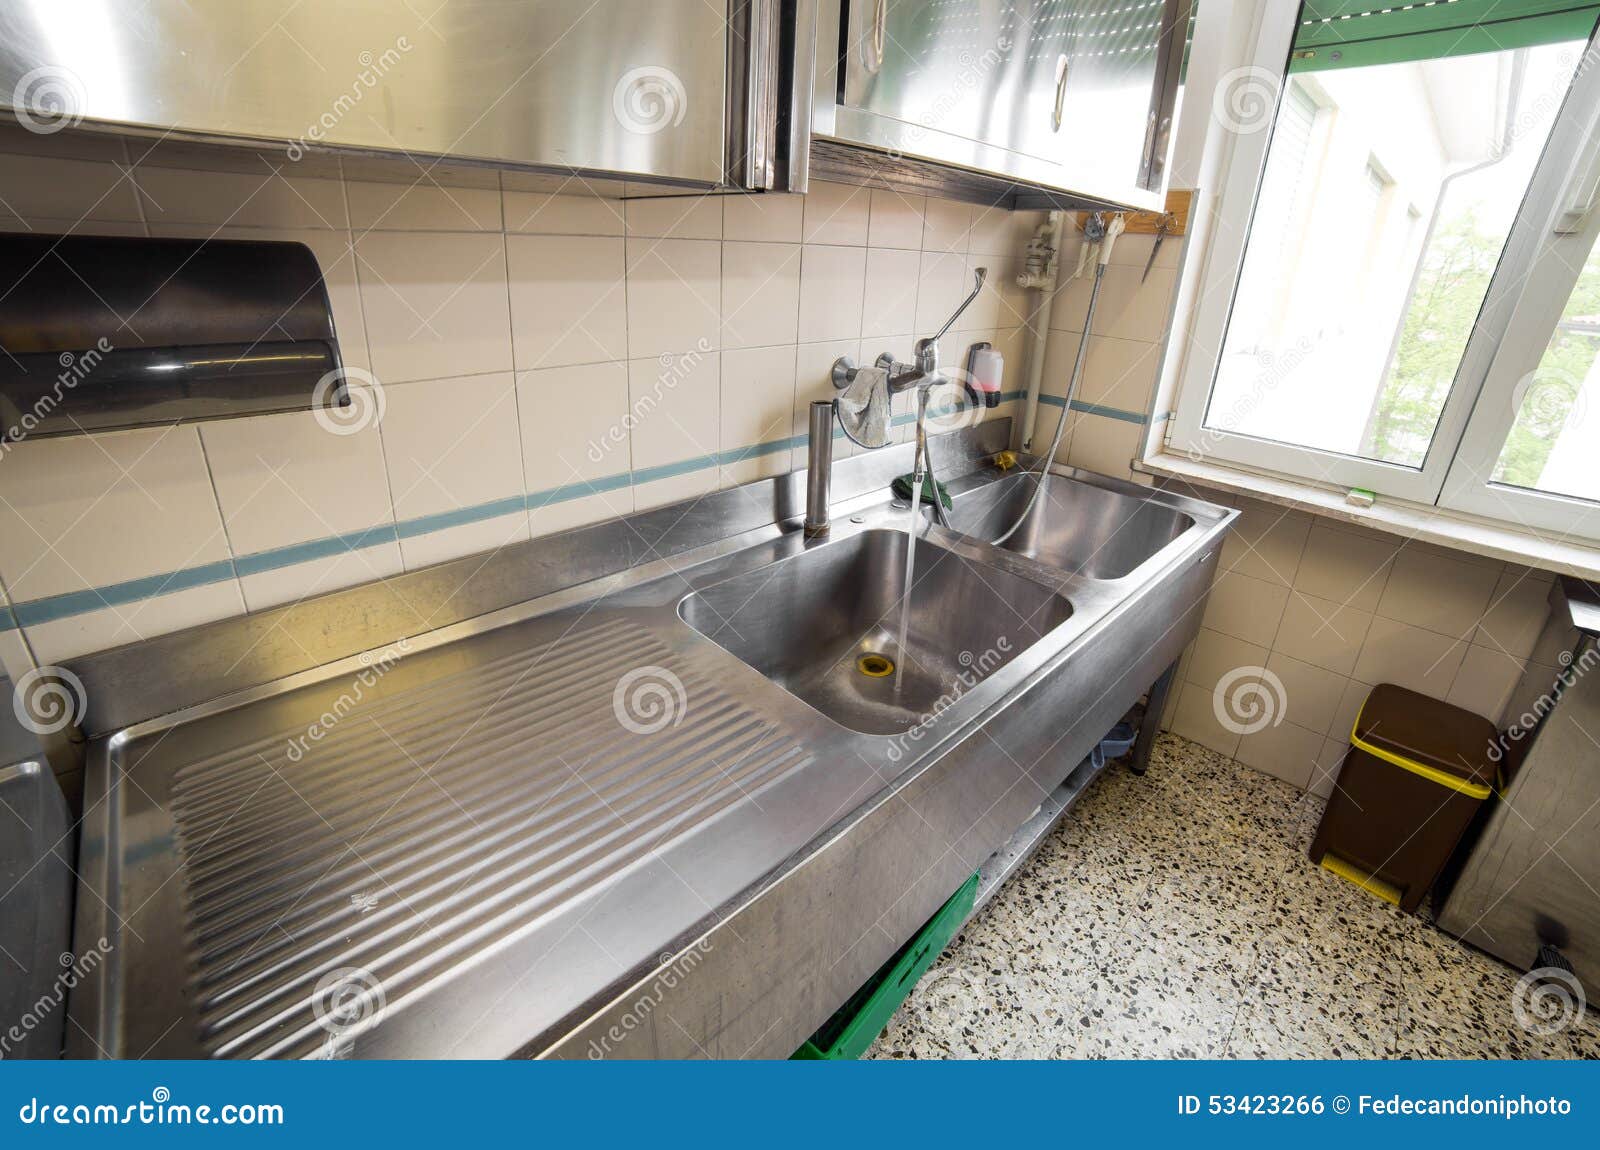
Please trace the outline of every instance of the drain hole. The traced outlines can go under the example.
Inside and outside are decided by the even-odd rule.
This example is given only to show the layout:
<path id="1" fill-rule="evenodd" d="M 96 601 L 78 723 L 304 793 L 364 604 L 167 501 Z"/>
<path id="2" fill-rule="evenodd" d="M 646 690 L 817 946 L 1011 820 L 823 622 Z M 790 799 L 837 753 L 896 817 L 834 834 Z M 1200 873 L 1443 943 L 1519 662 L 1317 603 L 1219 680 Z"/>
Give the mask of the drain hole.
<path id="1" fill-rule="evenodd" d="M 870 653 L 860 656 L 856 661 L 856 667 L 861 673 L 870 677 L 880 678 L 889 676 L 894 672 L 895 666 L 893 662 L 884 655 Z"/>

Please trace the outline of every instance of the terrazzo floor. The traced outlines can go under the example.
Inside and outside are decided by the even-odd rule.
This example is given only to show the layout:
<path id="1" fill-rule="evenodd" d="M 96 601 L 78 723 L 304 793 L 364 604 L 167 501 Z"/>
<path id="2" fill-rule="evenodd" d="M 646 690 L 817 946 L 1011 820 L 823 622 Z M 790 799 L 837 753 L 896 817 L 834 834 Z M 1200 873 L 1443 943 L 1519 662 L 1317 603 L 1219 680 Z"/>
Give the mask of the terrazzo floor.
<path id="1" fill-rule="evenodd" d="M 1323 801 L 1174 735 L 1162 735 L 1144 779 L 1115 764 L 1092 786 L 1036 855 L 957 936 L 899 1010 L 867 1058 L 1384 1058 L 1600 1058 L 1600 1011 L 1592 1010 L 1554 1035 L 1528 1033 L 1513 1014 L 1514 970 L 1312 865 L 1306 853 Z"/>

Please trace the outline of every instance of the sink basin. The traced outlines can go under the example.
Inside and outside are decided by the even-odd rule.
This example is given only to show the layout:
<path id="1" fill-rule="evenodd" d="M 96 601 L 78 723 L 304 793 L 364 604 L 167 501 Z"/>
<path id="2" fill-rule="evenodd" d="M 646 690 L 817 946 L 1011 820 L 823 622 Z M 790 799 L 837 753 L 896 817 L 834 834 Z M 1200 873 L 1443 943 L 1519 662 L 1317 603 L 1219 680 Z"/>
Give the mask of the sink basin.
<path id="1" fill-rule="evenodd" d="M 939 713 L 1071 615 L 1071 602 L 1046 586 L 970 560 L 926 540 L 918 540 L 905 658 L 898 681 L 888 666 L 899 659 L 896 648 L 908 536 L 895 530 L 872 530 L 830 543 L 692 593 L 680 602 L 679 614 L 689 625 L 774 682 L 846 728 L 866 734 L 897 735 Z"/>
<path id="2" fill-rule="evenodd" d="M 1042 563 L 1093 579 L 1110 580 L 1124 578 L 1191 527 L 1195 520 L 1178 510 L 1052 473 L 1049 485 L 1021 527 L 1001 546 Z M 1013 524 L 1034 491 L 1037 476 L 1018 474 L 992 484 L 959 500 L 950 515 L 952 529 L 988 543 Z"/>

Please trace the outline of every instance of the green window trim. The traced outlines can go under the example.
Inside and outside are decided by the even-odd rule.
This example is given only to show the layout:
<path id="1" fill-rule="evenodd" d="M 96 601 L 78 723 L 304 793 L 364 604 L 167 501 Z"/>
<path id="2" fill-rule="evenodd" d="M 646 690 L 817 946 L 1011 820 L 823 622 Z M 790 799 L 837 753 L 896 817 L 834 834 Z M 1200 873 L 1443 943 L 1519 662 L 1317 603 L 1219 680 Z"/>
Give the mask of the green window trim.
<path id="1" fill-rule="evenodd" d="M 1600 3 L 1579 3 L 1574 0 L 1419 0 L 1386 6 L 1379 0 L 1305 0 L 1288 70 L 1295 73 L 1426 60 L 1589 39 L 1600 16 Z"/>

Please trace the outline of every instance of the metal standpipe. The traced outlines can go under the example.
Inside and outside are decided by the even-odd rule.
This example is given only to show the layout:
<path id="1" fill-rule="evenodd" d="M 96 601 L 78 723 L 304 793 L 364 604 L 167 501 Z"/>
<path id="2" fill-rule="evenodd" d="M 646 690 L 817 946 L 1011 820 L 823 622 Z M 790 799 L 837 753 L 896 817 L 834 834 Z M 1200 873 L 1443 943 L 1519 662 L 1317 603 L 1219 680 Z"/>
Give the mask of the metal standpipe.
<path id="1" fill-rule="evenodd" d="M 806 487 L 806 511 L 803 532 L 808 539 L 826 536 L 830 530 L 829 515 L 830 479 L 832 468 L 832 446 L 834 423 L 834 405 L 832 401 L 814 401 L 810 406 L 808 434 L 808 453 Z"/>

